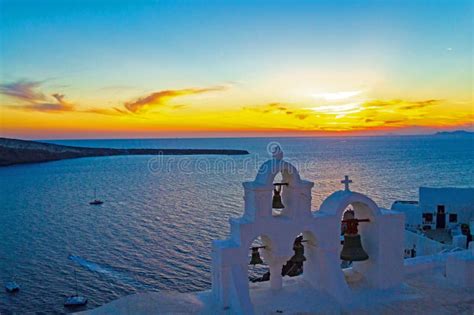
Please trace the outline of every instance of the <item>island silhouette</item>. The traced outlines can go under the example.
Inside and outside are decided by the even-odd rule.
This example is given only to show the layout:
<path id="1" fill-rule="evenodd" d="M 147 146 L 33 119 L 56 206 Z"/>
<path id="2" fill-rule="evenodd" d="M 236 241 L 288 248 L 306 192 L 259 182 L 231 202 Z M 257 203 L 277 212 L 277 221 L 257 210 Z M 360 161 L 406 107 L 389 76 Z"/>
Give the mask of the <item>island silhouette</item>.
<path id="1" fill-rule="evenodd" d="M 44 162 L 75 158 L 108 156 L 129 155 L 246 155 L 250 153 L 245 150 L 223 149 L 163 149 L 141 148 L 126 149 L 108 148 L 98 148 L 67 146 L 41 142 L 7 138 L 0 138 L 0 166 L 6 166 L 18 164 Z"/>

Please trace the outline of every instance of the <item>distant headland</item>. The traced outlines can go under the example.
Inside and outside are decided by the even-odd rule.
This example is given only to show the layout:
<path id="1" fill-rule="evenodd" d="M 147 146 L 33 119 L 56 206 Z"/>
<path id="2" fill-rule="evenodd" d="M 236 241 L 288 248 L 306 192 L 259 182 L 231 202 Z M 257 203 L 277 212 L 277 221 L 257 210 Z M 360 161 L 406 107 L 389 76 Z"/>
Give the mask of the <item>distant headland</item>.
<path id="1" fill-rule="evenodd" d="M 455 131 L 446 131 L 438 132 L 433 135 L 438 136 L 454 136 L 458 137 L 469 136 L 474 136 L 474 132 L 463 130 L 457 130 Z"/>
<path id="2" fill-rule="evenodd" d="M 75 158 L 126 155 L 246 155 L 250 153 L 245 150 L 221 149 L 151 149 L 147 148 L 125 149 L 101 148 L 95 148 L 68 146 L 24 140 L 5 138 L 0 138 L 0 166 L 6 166 L 18 164 L 43 162 Z"/>

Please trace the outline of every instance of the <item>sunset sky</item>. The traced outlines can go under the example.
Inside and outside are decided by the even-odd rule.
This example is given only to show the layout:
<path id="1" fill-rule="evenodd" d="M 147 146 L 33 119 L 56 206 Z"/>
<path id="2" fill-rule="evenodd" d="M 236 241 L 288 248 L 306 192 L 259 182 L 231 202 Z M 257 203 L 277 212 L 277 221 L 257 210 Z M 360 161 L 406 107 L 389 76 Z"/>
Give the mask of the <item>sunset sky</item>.
<path id="1" fill-rule="evenodd" d="M 0 1 L 0 112 L 2 136 L 35 139 L 94 138 L 260 136 L 364 135 L 431 133 L 440 130 L 473 129 L 474 116 L 473 85 L 473 1 L 361 1 L 44 1 Z"/>

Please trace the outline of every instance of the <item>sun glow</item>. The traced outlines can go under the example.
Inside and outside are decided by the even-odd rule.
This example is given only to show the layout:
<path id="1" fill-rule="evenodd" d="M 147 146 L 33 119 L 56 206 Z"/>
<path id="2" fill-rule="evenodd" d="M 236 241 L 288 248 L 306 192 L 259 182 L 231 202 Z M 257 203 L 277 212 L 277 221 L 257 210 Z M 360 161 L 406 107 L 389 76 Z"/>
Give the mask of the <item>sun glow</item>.
<path id="1" fill-rule="evenodd" d="M 361 90 L 356 90 L 354 91 L 344 91 L 328 93 L 323 93 L 313 94 L 312 96 L 317 99 L 323 99 L 327 101 L 334 101 L 347 99 L 353 97 L 360 95 L 363 91 Z"/>
<path id="2" fill-rule="evenodd" d="M 316 112 L 328 114 L 336 114 L 338 115 L 352 113 L 358 112 L 362 110 L 362 102 L 356 102 L 352 103 L 342 104 L 326 105 L 318 106 L 307 108 L 309 109 Z"/>

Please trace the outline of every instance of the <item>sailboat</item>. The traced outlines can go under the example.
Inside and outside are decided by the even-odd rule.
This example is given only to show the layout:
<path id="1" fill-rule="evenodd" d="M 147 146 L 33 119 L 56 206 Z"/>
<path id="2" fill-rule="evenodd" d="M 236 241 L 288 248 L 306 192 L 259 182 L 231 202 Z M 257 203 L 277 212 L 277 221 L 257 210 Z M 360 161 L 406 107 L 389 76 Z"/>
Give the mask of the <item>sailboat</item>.
<path id="1" fill-rule="evenodd" d="M 91 205 L 99 205 L 104 204 L 102 203 L 104 202 L 99 199 L 97 199 L 96 194 L 96 189 L 94 189 L 94 200 L 88 203 Z"/>
<path id="2" fill-rule="evenodd" d="M 67 297 L 64 303 L 64 306 L 67 307 L 73 307 L 86 305 L 88 301 L 84 296 L 78 295 L 77 286 L 77 279 L 76 270 L 74 270 L 75 282 L 75 294 Z"/>

